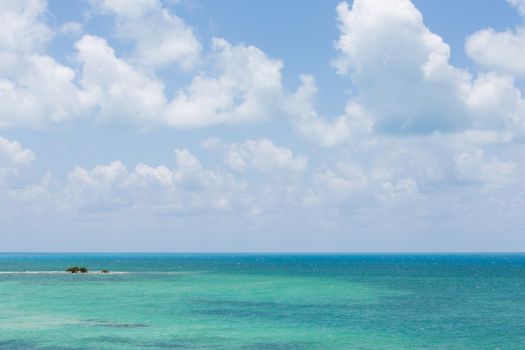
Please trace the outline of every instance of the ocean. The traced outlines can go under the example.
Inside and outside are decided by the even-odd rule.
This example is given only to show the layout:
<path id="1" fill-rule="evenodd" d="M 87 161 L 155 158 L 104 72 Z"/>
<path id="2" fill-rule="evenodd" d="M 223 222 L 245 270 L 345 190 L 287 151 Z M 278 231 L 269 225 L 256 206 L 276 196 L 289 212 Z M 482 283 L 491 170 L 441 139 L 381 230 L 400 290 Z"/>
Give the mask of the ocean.
<path id="1" fill-rule="evenodd" d="M 370 349 L 525 349 L 525 254 L 457 254 L 405 255 L 237 254 L 0 254 L 0 349 L 44 350 L 81 349 L 295 350 Z M 89 274 L 67 274 L 63 269 L 74 265 L 88 267 Z M 91 273 L 102 269 L 111 270 L 109 274 Z"/>

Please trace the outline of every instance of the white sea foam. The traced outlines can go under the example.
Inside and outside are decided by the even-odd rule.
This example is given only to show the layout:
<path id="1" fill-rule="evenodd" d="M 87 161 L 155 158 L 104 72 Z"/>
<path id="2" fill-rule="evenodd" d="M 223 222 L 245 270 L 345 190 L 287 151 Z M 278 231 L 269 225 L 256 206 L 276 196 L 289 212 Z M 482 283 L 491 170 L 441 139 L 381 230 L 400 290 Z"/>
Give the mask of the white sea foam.
<path id="1" fill-rule="evenodd" d="M 72 274 L 72 273 L 64 271 L 0 271 L 0 275 L 4 275 L 33 274 Z M 82 273 L 76 273 L 76 275 L 82 275 L 87 274 L 91 275 L 96 274 L 107 275 L 124 274 L 128 274 L 131 272 L 115 271 L 107 272 L 107 273 L 99 271 L 88 271 L 90 272 Z"/>
<path id="2" fill-rule="evenodd" d="M 64 274 L 67 272 L 63 271 L 0 271 L 0 275 L 4 275 L 19 274 Z"/>
<path id="3" fill-rule="evenodd" d="M 0 271 L 0 275 L 26 275 L 24 274 L 33 275 L 45 274 L 50 275 L 61 275 L 65 274 L 72 275 L 114 275 L 137 274 L 150 274 L 173 275 L 183 275 L 200 273 L 202 271 L 132 271 L 111 271 L 107 272 L 97 271 L 89 271 L 85 273 L 81 273 L 79 272 L 74 274 L 70 272 L 64 271 Z"/>

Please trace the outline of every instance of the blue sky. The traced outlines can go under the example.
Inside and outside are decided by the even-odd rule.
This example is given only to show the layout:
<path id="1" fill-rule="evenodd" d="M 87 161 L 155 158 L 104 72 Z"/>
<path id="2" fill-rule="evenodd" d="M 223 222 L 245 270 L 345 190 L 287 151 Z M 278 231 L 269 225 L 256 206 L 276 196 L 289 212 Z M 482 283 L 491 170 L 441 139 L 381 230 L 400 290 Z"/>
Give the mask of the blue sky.
<path id="1" fill-rule="evenodd" d="M 275 2 L 268 1 L 140 0 L 10 1 L 2 2 L 0 38 L 0 251 L 287 251 L 357 252 L 410 251 L 524 251 L 525 189 L 522 182 L 525 160 L 525 81 L 525 2 L 521 0 L 460 1 L 382 0 Z"/>

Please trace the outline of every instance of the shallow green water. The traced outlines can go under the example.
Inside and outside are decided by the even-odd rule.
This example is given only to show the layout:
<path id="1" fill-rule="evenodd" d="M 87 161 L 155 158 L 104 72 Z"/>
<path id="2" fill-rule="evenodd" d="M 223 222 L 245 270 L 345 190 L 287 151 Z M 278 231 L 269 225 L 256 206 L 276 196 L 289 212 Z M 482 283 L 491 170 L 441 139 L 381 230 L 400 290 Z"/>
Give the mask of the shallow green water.
<path id="1" fill-rule="evenodd" d="M 237 255 L 47 254 L 0 254 L 0 349 L 244 349 L 249 350 L 324 349 L 525 349 L 525 255 Z M 71 275 L 60 271 L 71 265 L 88 266 L 92 271 L 106 268 L 123 274 L 101 274 Z"/>

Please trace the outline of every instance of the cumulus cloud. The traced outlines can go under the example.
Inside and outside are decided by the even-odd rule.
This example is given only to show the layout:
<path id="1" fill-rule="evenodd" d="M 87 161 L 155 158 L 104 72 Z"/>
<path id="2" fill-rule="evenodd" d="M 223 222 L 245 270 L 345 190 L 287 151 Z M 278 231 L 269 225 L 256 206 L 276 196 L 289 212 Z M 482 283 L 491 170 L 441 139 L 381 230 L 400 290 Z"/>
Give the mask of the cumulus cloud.
<path id="1" fill-rule="evenodd" d="M 98 165 L 90 171 L 78 166 L 68 175 L 69 181 L 78 186 L 89 186 L 102 187 L 109 186 L 115 183 L 121 183 L 121 180 L 125 178 L 127 174 L 127 170 L 123 163 L 119 161 L 115 161 L 107 165 Z"/>
<path id="2" fill-rule="evenodd" d="M 86 35 L 76 45 L 79 60 L 82 64 L 81 85 L 86 96 L 86 101 L 94 107 L 94 114 L 103 119 L 116 119 L 141 125 L 165 125 L 182 128 L 204 127 L 226 123 L 248 122 L 268 117 L 273 105 L 282 96 L 281 83 L 281 63 L 270 59 L 260 50 L 252 46 L 237 45 L 233 46 L 222 39 L 214 39 L 213 61 L 214 65 L 209 74 L 199 73 L 188 86 L 179 89 L 172 100 L 168 101 L 165 95 L 163 82 L 147 72 L 117 57 L 114 51 L 103 38 Z"/>
<path id="3" fill-rule="evenodd" d="M 459 179 L 467 181 L 478 181 L 490 184 L 503 184 L 511 180 L 516 170 L 516 164 L 513 162 L 500 160 L 496 157 L 492 157 L 491 159 L 486 159 L 484 151 L 480 149 L 476 149 L 471 152 L 463 152 L 455 156 L 455 170 Z"/>
<path id="4" fill-rule="evenodd" d="M 517 8 L 521 15 L 525 16 L 525 1 L 523 0 L 507 0 L 508 2 L 508 3 Z"/>
<path id="5" fill-rule="evenodd" d="M 275 109 L 274 105 L 278 104 L 282 95 L 281 74 L 282 62 L 268 58 L 263 52 L 254 46 L 238 45 L 232 45 L 220 38 L 214 38 L 212 55 L 214 64 L 211 74 L 199 74 L 192 81 L 190 85 L 178 90 L 174 98 L 167 106 L 164 115 L 165 122 L 170 126 L 181 127 L 200 127 L 225 123 L 246 122 L 268 118 Z"/>
<path id="6" fill-rule="evenodd" d="M 524 131 L 525 111 L 525 102 L 512 77 L 497 70 L 484 72 L 474 75 L 468 71 L 457 68 L 450 64 L 450 47 L 436 34 L 431 32 L 424 24 L 422 15 L 409 0 L 394 0 L 378 1 L 356 0 L 351 6 L 345 1 L 336 6 L 341 35 L 334 45 L 340 54 L 333 63 L 339 74 L 349 77 L 355 92 L 349 99 L 344 113 L 336 118 L 326 118 L 316 111 L 314 102 L 318 91 L 314 78 L 307 75 L 302 76 L 302 85 L 288 99 L 286 107 L 297 129 L 307 137 L 325 146 L 329 146 L 349 141 L 366 142 L 378 137 L 421 135 L 436 133 L 463 133 L 469 130 L 490 130 L 520 134 Z M 500 49 L 493 49 L 501 57 L 521 57 L 517 52 L 500 55 Z M 492 49 L 483 47 L 479 49 L 486 55 Z"/>
<path id="7" fill-rule="evenodd" d="M 26 222 L 29 215 L 39 214 L 48 211 L 52 212 L 53 204 L 53 195 L 50 191 L 50 174 L 35 174 L 34 169 L 31 165 L 37 157 L 31 149 L 23 147 L 18 141 L 12 141 L 0 136 L 0 225 L 4 234 L 6 220 L 10 220 L 16 217 L 21 217 Z"/>
<path id="8" fill-rule="evenodd" d="M 114 51 L 103 38 L 89 35 L 85 35 L 75 45 L 78 52 L 78 58 L 82 65 L 82 73 L 80 82 L 87 96 L 90 105 L 95 115 L 103 120 L 116 119 L 129 123 L 154 124 L 165 105 L 164 87 L 161 82 L 116 56 Z"/>
<path id="9" fill-rule="evenodd" d="M 467 52 L 481 68 L 473 72 L 456 68 L 449 61 L 451 48 L 424 24 L 422 15 L 409 0 L 355 0 L 351 6 L 344 2 L 336 7 L 340 34 L 335 46 L 338 56 L 333 65 L 353 90 L 342 112 L 332 117 L 323 114 L 316 103 L 319 88 L 313 75 L 301 75 L 299 88 L 292 92 L 283 85 L 283 63 L 252 45 L 228 43 L 225 39 L 213 38 L 209 52 L 200 44 L 191 28 L 158 0 L 92 0 L 93 7 L 114 19 L 116 39 L 86 33 L 76 39 L 70 67 L 46 54 L 46 46 L 57 32 L 77 37 L 86 29 L 77 23 L 66 23 L 54 32 L 46 23 L 45 1 L 8 1 L 0 16 L 5 26 L 0 29 L 0 127 L 36 127 L 83 118 L 143 126 L 168 126 L 176 128 L 201 128 L 216 125 L 261 121 L 273 116 L 288 117 L 296 130 L 319 146 L 343 146 L 329 149 L 309 146 L 293 149 L 284 147 L 281 141 L 259 136 L 232 142 L 213 137 L 202 142 L 203 151 L 216 152 L 200 158 L 185 147 L 174 150 L 173 158 L 150 165 L 151 160 L 139 159 L 130 164 L 118 160 L 88 168 L 79 158 L 79 165 L 66 174 L 37 176 L 38 180 L 24 178 L 36 155 L 15 141 L 0 138 L 0 220 L 32 207 L 61 219 L 69 213 L 75 222 L 97 222 L 101 214 L 130 227 L 125 218 L 149 216 L 148 222 L 180 223 L 172 216 L 229 215 L 235 219 L 250 217 L 253 227 L 265 222 L 270 226 L 283 228 L 295 219 L 301 233 L 314 222 L 328 232 L 333 227 L 347 234 L 350 229 L 377 227 L 404 229 L 419 216 L 426 218 L 419 223 L 442 223 L 445 218 L 503 218 L 500 222 L 517 222 L 523 210 L 523 150 L 518 136 L 525 131 L 525 101 L 514 80 L 523 78 L 521 62 L 507 63 L 506 57 L 521 57 L 521 27 L 499 33 L 489 29 L 476 33 L 467 40 Z M 185 69 L 182 85 L 172 86 L 161 74 L 176 66 Z M 521 10 L 522 1 L 508 0 Z M 206 160 L 213 159 L 213 166 L 206 165 Z"/>
<path id="10" fill-rule="evenodd" d="M 364 169 L 350 162 L 340 162 L 339 164 L 335 164 L 330 168 L 317 169 L 313 177 L 313 181 L 315 185 L 319 186 L 324 190 L 328 190 L 328 196 L 334 196 L 337 198 L 353 196 L 360 192 L 366 192 L 370 181 L 369 176 Z"/>
<path id="11" fill-rule="evenodd" d="M 140 126 L 166 125 L 178 128 L 197 128 L 223 124 L 253 122 L 284 113 L 290 116 L 295 127 L 307 137 L 325 146 L 335 145 L 374 132 L 385 134 L 422 134 L 492 128 L 524 130 L 525 103 L 511 76 L 499 69 L 474 76 L 468 72 L 453 67 L 449 62 L 450 48 L 424 25 L 422 16 L 409 0 L 366 1 L 356 0 L 351 7 L 345 1 L 336 7 L 341 34 L 335 45 L 340 55 L 334 63 L 339 73 L 350 77 L 356 92 L 348 102 L 344 112 L 334 118 L 327 118 L 318 112 L 314 103 L 317 92 L 316 80 L 310 75 L 301 76 L 301 85 L 294 93 L 288 93 L 282 83 L 283 64 L 251 45 L 233 45 L 220 38 L 213 39 L 211 51 L 204 61 L 209 62 L 187 85 L 176 87 L 174 96 L 165 91 L 165 82 L 156 75 L 156 69 L 171 63 L 186 66 L 202 57 L 201 46 L 190 27 L 157 0 L 143 0 L 130 3 L 117 0 L 91 0 L 92 6 L 100 12 L 114 16 L 118 36 L 130 39 L 135 43 L 135 52 L 128 58 L 124 58 L 109 45 L 106 39 L 92 35 L 85 35 L 75 44 L 78 69 L 65 66 L 44 53 L 45 45 L 54 34 L 45 21 L 46 2 L 37 0 L 7 2 L 2 14 L 5 24 L 0 34 L 0 127 L 39 127 L 84 117 L 104 121 L 115 120 Z M 466 48 L 477 46 L 475 57 L 488 56 L 496 44 L 485 47 L 471 44 L 483 36 L 481 32 L 472 36 Z M 66 23 L 60 31 L 80 31 L 78 23 Z M 519 52 L 513 51 L 497 57 L 519 57 Z M 514 39 L 519 37 L 518 30 L 513 35 Z M 143 25 L 152 22 L 157 25 Z"/>
<path id="12" fill-rule="evenodd" d="M 289 95 L 286 101 L 285 108 L 286 112 L 291 115 L 294 126 L 307 138 L 324 146 L 332 146 L 349 140 L 367 135 L 373 130 L 374 120 L 368 112 L 359 104 L 353 101 L 349 101 L 345 109 L 345 113 L 330 121 L 318 113 L 313 102 L 315 99 L 318 89 L 314 77 L 310 75 L 301 75 L 301 86 L 294 93 Z"/>
<path id="13" fill-rule="evenodd" d="M 77 87 L 74 81 L 75 75 L 73 70 L 56 62 L 53 58 L 43 55 L 28 55 L 20 58 L 19 64 L 25 65 L 25 70 L 18 75 L 7 79 L 0 79 L 0 127 L 22 126 L 31 128 L 40 127 L 53 123 L 68 121 L 83 114 L 88 103 L 86 94 Z"/>
<path id="14" fill-rule="evenodd" d="M 400 138 L 375 137 L 374 142 L 362 143 L 353 147 L 338 148 L 331 152 L 338 155 L 314 166 L 309 181 L 305 184 L 309 189 L 307 198 L 310 206 L 317 205 L 342 209 L 357 213 L 364 211 L 377 215 L 384 209 L 398 206 L 397 211 L 419 212 L 428 216 L 432 210 L 441 210 L 443 205 L 457 205 L 457 201 L 468 207 L 468 202 L 472 200 L 470 194 L 478 193 L 478 200 L 483 201 L 489 190 L 491 196 L 497 196 L 503 203 L 511 198 L 503 199 L 511 193 L 503 189 L 511 185 L 521 188 L 516 182 L 522 172 L 520 165 L 522 157 L 516 156 L 520 146 L 513 147 L 508 144 L 509 136 L 498 133 L 474 131 L 468 131 L 464 133 L 444 134 L 435 134 L 431 136 L 415 136 Z M 462 197 L 471 191 L 468 197 Z"/>
<path id="15" fill-rule="evenodd" d="M 5 138 L 0 136 L 0 186 L 5 185 L 5 181 L 9 178 L 17 175 L 21 169 L 30 164 L 35 158 L 35 156 L 32 150 L 25 148 L 19 143 L 15 141 L 11 141 Z"/>
<path id="16" fill-rule="evenodd" d="M 181 128 L 195 128 L 221 124 L 249 122 L 270 117 L 278 108 L 283 97 L 281 78 L 282 63 L 269 57 L 256 47 L 248 45 L 232 45 L 220 38 L 213 39 L 212 50 L 206 58 L 207 63 L 188 85 L 176 87 L 174 98 L 165 91 L 164 81 L 154 74 L 157 69 L 174 62 L 186 68 L 200 60 L 202 47 L 189 26 L 169 11 L 158 1 L 123 2 L 114 0 L 92 0 L 93 6 L 103 13 L 108 13 L 115 17 L 117 33 L 136 42 L 133 57 L 123 58 L 102 37 L 86 34 L 75 43 L 77 68 L 67 67 L 45 54 L 45 45 L 54 34 L 45 21 L 46 1 L 8 1 L 1 15 L 4 25 L 0 31 L 0 127 L 45 127 L 51 123 L 66 122 L 81 118 L 91 118 L 97 121 L 116 121 L 141 127 L 164 125 Z M 78 23 L 66 23 L 57 32 L 79 34 L 82 29 Z"/>
<path id="17" fill-rule="evenodd" d="M 424 25 L 422 15 L 409 0 L 398 0 L 376 1 L 356 0 L 351 7 L 345 1 L 337 6 L 337 11 L 341 36 L 334 46 L 341 53 L 334 64 L 340 74 L 349 74 L 358 91 L 357 101 L 366 107 L 376 118 L 376 129 L 388 133 L 426 133 L 438 130 L 448 132 L 464 128 L 468 123 L 461 96 L 470 77 L 467 73 L 455 68 L 449 64 L 450 49 L 439 36 L 433 33 Z"/>
<path id="18" fill-rule="evenodd" d="M 491 28 L 487 28 L 473 34 L 467 39 L 466 46 L 467 55 L 483 68 L 500 72 L 505 74 L 509 74 L 521 78 L 525 78 L 525 63 L 521 60 L 516 60 L 515 57 L 523 57 L 525 54 L 525 28 L 518 28 L 515 30 L 508 30 L 501 32 L 497 32 Z"/>
<path id="19" fill-rule="evenodd" d="M 172 13 L 157 0 L 122 1 L 118 0 L 91 0 L 92 5 L 103 12 L 113 15 L 116 23 L 116 32 L 119 37 L 133 40 L 136 46 L 134 54 L 133 61 L 140 65 L 153 68 L 159 68 L 177 62 L 182 68 L 189 68 L 195 65 L 199 58 L 201 49 L 201 44 L 194 35 L 191 27 L 187 26 L 183 20 Z"/>
<path id="20" fill-rule="evenodd" d="M 25 148 L 23 148 L 21 144 L 15 141 L 11 141 L 5 138 L 0 136 L 0 167 L 4 168 L 14 166 L 20 166 L 27 165 L 35 159 L 35 156 L 32 150 Z"/>
<path id="21" fill-rule="evenodd" d="M 58 30 L 59 33 L 64 35 L 71 36 L 76 36 L 81 34 L 84 30 L 83 24 L 79 22 L 70 21 L 63 24 Z"/>
<path id="22" fill-rule="evenodd" d="M 386 132 L 411 132 L 452 131 L 462 127 L 466 122 L 459 94 L 468 77 L 465 73 L 450 66 L 448 62 L 450 50 L 440 37 L 431 32 L 424 26 L 422 16 L 409 0 L 390 0 L 385 2 L 363 1 L 355 1 L 351 10 L 347 3 L 341 3 L 337 8 L 341 35 L 335 46 L 342 53 L 335 64 L 341 74 L 349 73 L 359 90 L 359 100 L 377 117 L 377 127 Z"/>
<path id="23" fill-rule="evenodd" d="M 283 176 L 276 182 L 274 177 L 267 177 L 267 173 L 295 174 L 304 173 L 307 169 L 307 157 L 294 155 L 290 149 L 276 146 L 270 139 L 257 139 L 231 144 L 221 143 L 220 149 L 214 149 L 224 154 L 223 163 L 218 164 L 215 168 L 207 168 L 192 152 L 184 148 L 174 149 L 174 165 L 150 165 L 143 163 L 130 167 L 119 161 L 98 165 L 92 168 L 77 166 L 67 175 L 66 183 L 59 186 L 53 191 L 54 202 L 57 210 L 78 215 L 111 215 L 118 212 L 141 212 L 160 216 L 184 214 L 189 215 L 236 212 L 239 216 L 248 217 L 274 213 L 275 208 L 283 205 L 293 207 L 302 200 L 307 190 L 302 188 L 298 177 Z M 245 176 L 249 170 L 263 174 L 262 181 L 260 177 Z"/>
<path id="24" fill-rule="evenodd" d="M 466 51 L 469 57 L 475 61 L 482 69 L 488 70 L 510 75 L 519 78 L 525 78 L 525 63 L 516 57 L 525 57 L 525 28 L 523 25 L 515 28 L 499 32 L 491 28 L 483 29 L 474 33 L 467 38 L 466 45 Z M 518 0 L 508 0 L 508 2 L 517 8 L 521 15 L 525 16 L 525 2 Z"/>
<path id="25" fill-rule="evenodd" d="M 474 117 L 471 124 L 471 130 L 490 130 L 503 132 L 510 131 L 518 135 L 523 133 L 525 124 L 525 101 L 520 90 L 515 86 L 513 77 L 504 76 L 494 73 L 483 73 L 476 78 L 469 87 L 469 92 L 465 99 L 465 103 Z"/>
<path id="26" fill-rule="evenodd" d="M 225 160 L 227 165 L 234 170 L 241 172 L 248 168 L 252 168 L 266 172 L 279 170 L 302 171 L 306 169 L 307 165 L 307 158 L 304 156 L 295 156 L 291 150 L 274 145 L 272 141 L 268 139 L 257 139 L 255 140 L 248 140 L 244 142 L 231 144 L 228 148 Z"/>
<path id="27" fill-rule="evenodd" d="M 2 2 L 2 11 L 0 14 L 0 20 L 3 25 L 0 29 L 0 49 L 2 52 L 2 56 L 17 53 L 30 53 L 36 51 L 42 50 L 48 41 L 52 36 L 52 31 L 45 23 L 44 17 L 47 4 L 46 0 L 8 0 Z"/>
<path id="28" fill-rule="evenodd" d="M 491 219 L 508 210 L 519 213 L 524 203 L 514 200 L 523 190 L 518 181 L 523 176 L 520 160 L 501 153 L 500 144 L 506 142 L 505 136 L 485 132 L 466 135 L 451 134 L 390 139 L 383 138 L 360 147 L 336 148 L 306 166 L 306 157 L 299 156 L 267 139 L 257 139 L 234 143 L 214 139 L 203 141 L 209 151 L 223 152 L 223 162 L 210 168 L 187 148 L 176 149 L 172 161 L 155 165 L 139 163 L 134 166 L 117 161 L 92 167 L 76 166 L 63 180 L 46 178 L 42 181 L 0 188 L 1 221 L 29 211 L 46 217 L 98 225 L 112 223 L 123 227 L 127 233 L 133 231 L 129 220 L 140 217 L 148 228 L 159 222 L 177 225 L 189 218 L 233 218 L 236 224 L 249 228 L 260 224 L 288 226 L 294 220 L 301 222 L 296 226 L 304 230 L 308 227 L 326 231 L 335 230 L 347 233 L 348 228 L 365 229 L 405 230 L 412 223 L 480 215 L 485 216 L 491 207 L 487 202 L 497 203 L 498 214 L 490 214 Z M 31 151 L 12 141 L 0 139 L 0 163 L 21 169 L 29 164 L 34 157 Z M 516 184 L 511 192 L 503 190 L 510 184 Z M 479 148 L 488 143 L 495 145 L 492 149 Z M 275 176 L 279 171 L 294 176 Z"/>
<path id="29" fill-rule="evenodd" d="M 69 173 L 68 180 L 62 203 L 65 210 L 91 211 L 97 212 L 127 210 L 144 210 L 162 215 L 171 213 L 207 210 L 225 210 L 231 205 L 230 198 L 235 191 L 242 187 L 233 180 L 231 176 L 210 170 L 204 169 L 199 160 L 190 152 L 186 149 L 177 149 L 175 152 L 176 166 L 172 168 L 164 165 L 156 166 L 151 166 L 141 163 L 137 164 L 134 169 L 129 169 L 120 161 L 115 161 L 109 164 L 97 166 L 89 170 L 79 166 Z"/>
<path id="30" fill-rule="evenodd" d="M 0 18 L 3 24 L 0 30 L 0 128 L 16 126 L 38 127 L 57 122 L 63 122 L 81 114 L 84 104 L 84 96 L 75 83 L 75 73 L 72 69 L 61 64 L 51 57 L 43 53 L 45 46 L 52 36 L 53 32 L 45 23 L 46 2 L 37 0 L 26 0 L 22 1 L 9 1 L 4 4 Z"/>

